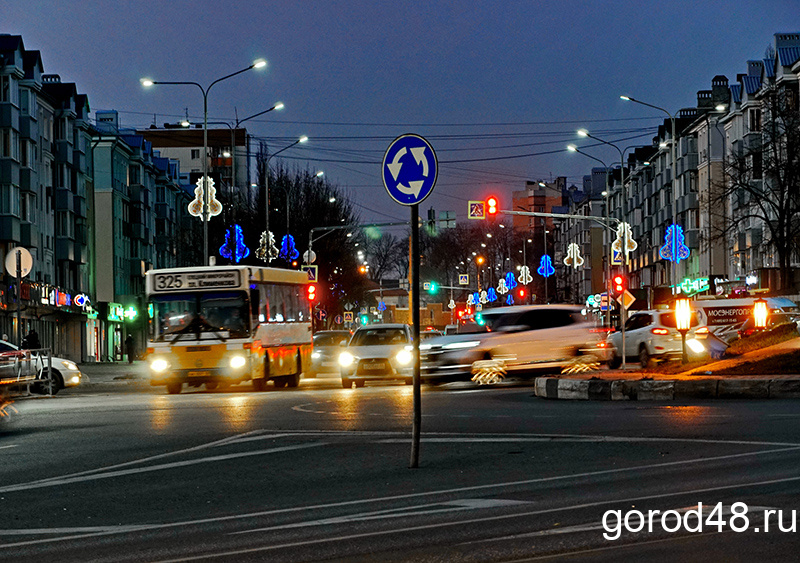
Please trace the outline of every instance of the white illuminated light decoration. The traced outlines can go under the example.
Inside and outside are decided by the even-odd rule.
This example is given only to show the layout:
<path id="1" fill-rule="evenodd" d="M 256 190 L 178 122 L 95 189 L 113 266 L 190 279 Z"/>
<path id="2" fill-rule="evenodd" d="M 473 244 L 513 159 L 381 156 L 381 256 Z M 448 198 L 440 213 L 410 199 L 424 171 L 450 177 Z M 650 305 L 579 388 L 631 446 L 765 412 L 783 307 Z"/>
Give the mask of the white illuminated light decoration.
<path id="1" fill-rule="evenodd" d="M 203 214 L 203 180 L 201 177 L 196 183 L 195 194 L 195 198 L 188 206 L 188 212 L 193 216 L 202 218 Z M 209 190 L 208 209 L 209 218 L 220 214 L 222 210 L 222 205 L 216 198 L 216 191 L 213 178 L 207 178 L 207 182 Z"/>
<path id="2" fill-rule="evenodd" d="M 567 255 L 563 261 L 566 266 L 571 266 L 576 269 L 584 264 L 584 259 L 580 253 L 580 246 L 576 243 L 572 243 L 568 245 Z"/>
<path id="3" fill-rule="evenodd" d="M 627 240 L 627 247 L 625 250 L 626 255 L 636 249 L 638 245 L 632 236 L 631 228 L 629 224 L 625 222 L 621 222 L 618 226 L 617 231 L 617 237 L 612 244 L 612 249 L 618 252 L 622 252 L 622 240 L 625 236 Z"/>

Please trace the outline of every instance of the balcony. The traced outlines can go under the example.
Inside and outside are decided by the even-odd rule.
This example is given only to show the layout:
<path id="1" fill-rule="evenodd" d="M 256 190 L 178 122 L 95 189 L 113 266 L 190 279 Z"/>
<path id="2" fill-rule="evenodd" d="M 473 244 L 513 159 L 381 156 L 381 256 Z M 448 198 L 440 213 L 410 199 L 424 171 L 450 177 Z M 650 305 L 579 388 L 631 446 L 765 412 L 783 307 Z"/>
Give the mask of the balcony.
<path id="1" fill-rule="evenodd" d="M 19 244 L 21 241 L 20 218 L 16 216 L 7 214 L 0 214 L 0 241 L 7 242 L 13 242 Z"/>
<path id="2" fill-rule="evenodd" d="M 24 139 L 38 139 L 38 124 L 31 116 L 21 115 L 19 121 L 19 125 L 20 137 Z"/>
<path id="3" fill-rule="evenodd" d="M 85 218 L 87 216 L 86 203 L 86 198 L 79 196 L 73 196 L 73 211 L 77 217 Z"/>
<path id="4" fill-rule="evenodd" d="M 691 192 L 679 198 L 677 208 L 679 213 L 683 213 L 688 209 L 694 209 L 698 208 L 698 196 L 696 192 Z"/>
<path id="5" fill-rule="evenodd" d="M 67 237 L 57 236 L 55 250 L 57 261 L 75 261 L 75 242 Z"/>
<path id="6" fill-rule="evenodd" d="M 67 188 L 60 187 L 56 188 L 55 207 L 56 210 L 63 210 L 74 211 L 74 194 Z"/>
<path id="7" fill-rule="evenodd" d="M 0 127 L 5 128 L 11 128 L 19 130 L 19 110 L 10 103 L 0 103 Z"/>
<path id="8" fill-rule="evenodd" d="M 697 153 L 690 153 L 684 157 L 680 158 L 677 163 L 677 174 L 680 175 L 684 174 L 689 171 L 695 171 L 697 170 L 699 158 Z"/>
<path id="9" fill-rule="evenodd" d="M 33 223 L 25 221 L 20 221 L 20 245 L 27 247 L 39 247 L 39 230 L 37 225 Z"/>
<path id="10" fill-rule="evenodd" d="M 20 181 L 20 164 L 16 161 L 9 158 L 0 158 L 0 183 L 5 184 L 10 184 L 19 185 Z"/>
<path id="11" fill-rule="evenodd" d="M 56 161 L 63 163 L 71 163 L 72 149 L 72 144 L 65 140 L 56 140 L 54 143 L 54 156 Z"/>
<path id="12" fill-rule="evenodd" d="M 699 230 L 697 229 L 685 230 L 685 244 L 691 249 L 696 251 L 699 247 Z"/>

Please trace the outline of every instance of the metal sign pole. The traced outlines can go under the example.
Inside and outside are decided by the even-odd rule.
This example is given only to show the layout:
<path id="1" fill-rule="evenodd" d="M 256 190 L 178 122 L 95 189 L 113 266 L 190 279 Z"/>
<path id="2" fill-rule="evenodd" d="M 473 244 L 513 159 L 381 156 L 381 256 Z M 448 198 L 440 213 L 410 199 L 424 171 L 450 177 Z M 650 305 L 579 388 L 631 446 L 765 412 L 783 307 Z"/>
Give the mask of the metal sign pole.
<path id="1" fill-rule="evenodd" d="M 21 280 L 22 276 L 21 272 L 22 268 L 21 264 L 22 254 L 17 248 L 15 251 L 16 255 L 16 271 L 17 289 L 16 293 L 17 309 L 16 314 L 17 318 L 16 335 L 16 343 L 19 348 L 22 348 L 21 343 Z"/>
<path id="2" fill-rule="evenodd" d="M 420 264 L 419 251 L 419 206 L 416 204 L 411 206 L 411 235 L 412 257 L 411 265 L 412 273 L 412 301 L 411 305 L 412 313 L 413 355 L 414 360 L 413 377 L 413 404 L 414 410 L 412 428 L 412 443 L 410 463 L 410 468 L 418 468 L 421 426 L 421 405 L 420 374 L 421 370 L 420 353 L 420 302 L 419 293 L 420 283 L 419 268 Z"/>

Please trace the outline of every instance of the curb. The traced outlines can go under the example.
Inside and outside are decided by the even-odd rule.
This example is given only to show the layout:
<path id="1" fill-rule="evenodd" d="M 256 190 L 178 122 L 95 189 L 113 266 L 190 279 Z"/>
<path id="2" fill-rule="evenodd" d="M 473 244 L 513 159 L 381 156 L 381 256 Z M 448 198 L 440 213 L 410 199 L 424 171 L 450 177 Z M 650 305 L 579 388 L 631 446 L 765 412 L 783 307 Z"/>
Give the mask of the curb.
<path id="1" fill-rule="evenodd" d="M 689 399 L 774 399 L 800 398 L 800 379 L 749 379 L 745 380 L 725 379 L 669 380 L 581 380 L 550 377 L 541 377 L 535 379 L 535 396 L 548 399 L 575 400 L 612 400 L 667 401 Z"/>

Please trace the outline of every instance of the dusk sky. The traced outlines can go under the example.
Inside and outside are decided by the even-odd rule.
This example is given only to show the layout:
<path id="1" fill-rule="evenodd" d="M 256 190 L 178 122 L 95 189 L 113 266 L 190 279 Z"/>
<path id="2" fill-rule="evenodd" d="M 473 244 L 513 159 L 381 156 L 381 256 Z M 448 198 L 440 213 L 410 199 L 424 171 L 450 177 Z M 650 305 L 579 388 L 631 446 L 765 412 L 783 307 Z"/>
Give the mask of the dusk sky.
<path id="1" fill-rule="evenodd" d="M 415 133 L 426 137 L 435 149 L 441 166 L 437 186 L 419 209 L 455 210 L 464 219 L 468 200 L 496 194 L 508 203 L 512 189 L 523 189 L 526 180 L 548 180 L 560 175 L 577 185 L 597 162 L 564 150 L 573 141 L 609 164 L 618 162 L 618 153 L 609 147 L 594 147 L 574 134 L 581 127 L 622 147 L 650 142 L 665 114 L 619 99 L 624 93 L 676 113 L 681 107 L 695 107 L 697 90 L 708 89 L 715 74 L 726 75 L 731 81 L 746 70 L 746 59 L 762 59 L 776 32 L 800 32 L 800 4 L 797 0 L 703 1 L 474 1 L 465 2 L 315 1 L 65 1 L 7 0 L 0 9 L 0 32 L 21 35 L 26 49 L 41 51 L 45 73 L 56 73 L 88 95 L 91 110 L 118 109 L 122 126 L 141 128 L 185 118 L 202 122 L 202 93 L 194 86 L 165 86 L 146 89 L 139 84 L 142 77 L 165 81 L 196 81 L 204 86 L 263 57 L 269 67 L 248 72 L 215 85 L 209 93 L 209 120 L 234 122 L 284 101 L 286 107 L 243 125 L 274 152 L 307 134 L 310 142 L 282 153 L 284 165 L 324 171 L 329 182 L 341 187 L 357 205 L 363 221 L 407 220 L 408 210 L 390 199 L 381 182 L 381 160 L 390 142 L 401 133 Z"/>

